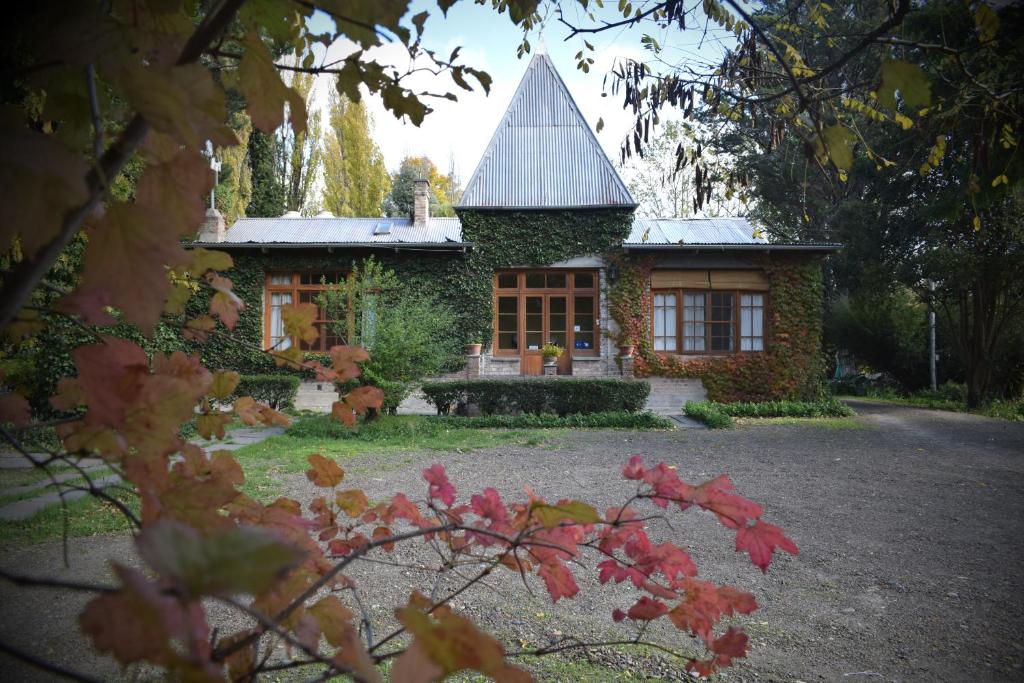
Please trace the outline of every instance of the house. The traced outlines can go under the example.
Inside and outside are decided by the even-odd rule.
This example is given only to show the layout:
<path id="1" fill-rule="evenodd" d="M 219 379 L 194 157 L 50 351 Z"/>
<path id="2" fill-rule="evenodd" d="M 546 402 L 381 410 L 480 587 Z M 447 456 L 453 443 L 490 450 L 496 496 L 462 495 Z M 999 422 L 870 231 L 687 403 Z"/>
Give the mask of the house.
<path id="1" fill-rule="evenodd" d="M 281 306 L 314 300 L 326 283 L 337 282 L 351 264 L 371 255 L 395 270 L 405 285 L 436 293 L 457 304 L 460 323 L 453 333 L 463 342 L 483 342 L 483 353 L 466 358 L 469 376 L 541 375 L 541 347 L 550 341 L 566 349 L 557 366 L 558 374 L 593 376 L 646 374 L 702 378 L 712 398 L 777 397 L 799 394 L 817 372 L 821 327 L 821 261 L 837 244 L 769 244 L 746 219 L 636 219 L 636 202 L 600 146 L 547 54 L 536 54 L 464 191 L 455 219 L 429 216 L 427 181 L 416 182 L 413 215 L 407 218 L 351 218 L 286 216 L 240 219 L 228 229 L 212 215 L 195 244 L 229 251 L 235 258 L 235 291 L 250 304 L 239 325 L 240 333 L 263 347 L 300 342 L 283 338 Z M 314 354 L 340 342 L 328 320 L 319 320 L 321 338 L 302 347 Z M 633 344 L 637 353 L 623 358 L 619 346 Z"/>

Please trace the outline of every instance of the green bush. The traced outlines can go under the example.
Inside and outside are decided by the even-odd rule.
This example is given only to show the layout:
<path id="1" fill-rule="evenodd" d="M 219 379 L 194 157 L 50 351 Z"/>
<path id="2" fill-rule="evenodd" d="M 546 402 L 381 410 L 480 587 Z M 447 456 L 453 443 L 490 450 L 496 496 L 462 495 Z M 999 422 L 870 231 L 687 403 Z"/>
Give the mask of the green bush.
<path id="1" fill-rule="evenodd" d="M 300 383 L 299 377 L 290 375 L 250 375 L 242 377 L 231 398 L 250 396 L 257 401 L 265 403 L 276 410 L 289 410 L 294 408 L 294 403 Z"/>
<path id="2" fill-rule="evenodd" d="M 847 417 L 855 414 L 853 410 L 833 397 L 822 401 L 782 401 L 719 403 L 710 401 L 688 402 L 684 409 L 687 416 L 700 420 L 712 428 L 728 428 L 732 426 L 732 417 L 762 418 L 783 417 Z"/>
<path id="3" fill-rule="evenodd" d="M 524 413 L 534 415 L 553 413 L 559 416 L 574 414 L 588 414 L 613 411 L 638 412 L 643 409 L 650 391 L 649 383 L 639 381 L 627 381 L 616 379 L 599 379 L 565 378 L 553 379 L 468 380 L 425 383 L 422 388 L 427 399 L 437 410 L 439 415 L 449 415 L 457 405 L 476 405 L 483 416 L 517 414 Z"/>
<path id="4" fill-rule="evenodd" d="M 384 392 L 384 397 L 381 412 L 385 414 L 396 414 L 398 406 L 411 393 L 411 385 L 405 382 L 388 380 L 380 377 L 368 366 L 364 366 L 363 372 L 359 378 L 335 385 L 340 397 L 360 386 L 368 385 L 378 387 Z"/>
<path id="5" fill-rule="evenodd" d="M 731 428 L 733 424 L 731 417 L 717 408 L 723 404 L 706 401 L 691 401 L 685 404 L 684 411 L 687 416 L 702 422 L 709 428 L 714 429 L 724 429 Z"/>
<path id="6" fill-rule="evenodd" d="M 531 414 L 511 415 L 499 415 L 472 417 L 439 416 L 430 419 L 454 428 L 499 428 L 522 429 L 572 428 L 643 429 L 671 429 L 675 424 L 670 420 L 647 411 L 642 412 L 610 411 L 587 414 L 572 414 L 561 417 L 551 414 L 535 415 Z"/>

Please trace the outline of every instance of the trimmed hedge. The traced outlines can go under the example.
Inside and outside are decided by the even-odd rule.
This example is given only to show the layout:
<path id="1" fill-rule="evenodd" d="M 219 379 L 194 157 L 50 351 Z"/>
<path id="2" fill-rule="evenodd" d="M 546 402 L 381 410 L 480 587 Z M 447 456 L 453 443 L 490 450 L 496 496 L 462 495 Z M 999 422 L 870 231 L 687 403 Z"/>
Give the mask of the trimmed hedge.
<path id="1" fill-rule="evenodd" d="M 428 401 L 435 406 L 439 415 L 451 415 L 453 407 L 477 406 L 483 416 L 526 414 L 537 415 L 553 413 L 559 416 L 619 411 L 634 413 L 642 410 L 651 388 L 647 382 L 615 379 L 553 379 L 470 380 L 424 383 L 422 390 Z"/>
<path id="2" fill-rule="evenodd" d="M 670 420 L 647 411 L 641 412 L 610 411 L 586 414 L 572 414 L 561 417 L 549 414 L 537 415 L 528 414 L 469 417 L 442 416 L 429 418 L 454 428 L 482 428 L 536 429 L 559 428 L 655 429 L 673 429 L 674 423 Z"/>
<path id="3" fill-rule="evenodd" d="M 684 407 L 686 415 L 704 422 L 709 428 L 728 428 L 732 426 L 731 417 L 766 418 L 777 417 L 845 417 L 855 415 L 854 411 L 833 397 L 825 400 L 812 402 L 800 401 L 777 401 L 720 403 L 707 401 L 689 402 Z"/>
<path id="4" fill-rule="evenodd" d="M 231 398 L 250 396 L 257 401 L 265 403 L 275 410 L 289 410 L 294 408 L 294 403 L 300 384 L 300 380 L 297 376 L 289 375 L 248 375 L 242 377 Z"/>

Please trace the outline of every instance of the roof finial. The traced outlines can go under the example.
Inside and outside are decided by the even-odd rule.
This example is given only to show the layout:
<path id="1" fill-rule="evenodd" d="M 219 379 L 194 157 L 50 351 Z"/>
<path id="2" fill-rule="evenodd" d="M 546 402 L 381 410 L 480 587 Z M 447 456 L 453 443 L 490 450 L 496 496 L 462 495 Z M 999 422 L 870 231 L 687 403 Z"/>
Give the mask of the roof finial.
<path id="1" fill-rule="evenodd" d="M 536 54 L 541 55 L 547 55 L 547 48 L 545 39 L 544 34 L 545 26 L 542 26 L 540 30 L 538 43 L 536 50 Z"/>

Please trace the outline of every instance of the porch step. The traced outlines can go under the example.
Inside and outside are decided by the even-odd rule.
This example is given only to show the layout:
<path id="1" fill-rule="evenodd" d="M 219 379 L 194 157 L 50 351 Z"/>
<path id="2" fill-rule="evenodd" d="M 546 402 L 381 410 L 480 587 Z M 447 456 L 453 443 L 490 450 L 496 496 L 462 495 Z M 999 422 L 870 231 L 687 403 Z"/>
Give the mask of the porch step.
<path id="1" fill-rule="evenodd" d="M 334 402 L 338 400 L 338 396 L 333 384 L 329 382 L 319 382 L 307 381 L 300 384 L 295 401 L 295 409 L 300 410 L 307 410 L 326 413 L 330 411 Z"/>

